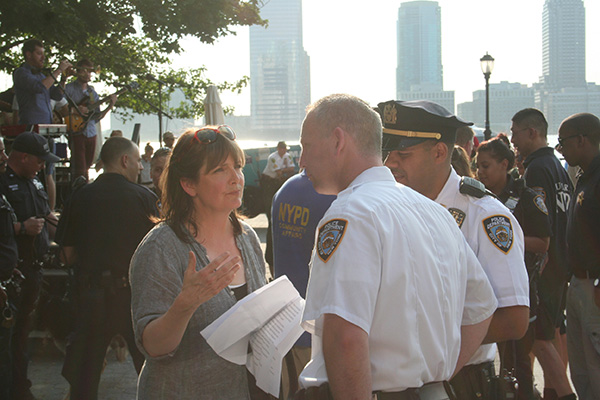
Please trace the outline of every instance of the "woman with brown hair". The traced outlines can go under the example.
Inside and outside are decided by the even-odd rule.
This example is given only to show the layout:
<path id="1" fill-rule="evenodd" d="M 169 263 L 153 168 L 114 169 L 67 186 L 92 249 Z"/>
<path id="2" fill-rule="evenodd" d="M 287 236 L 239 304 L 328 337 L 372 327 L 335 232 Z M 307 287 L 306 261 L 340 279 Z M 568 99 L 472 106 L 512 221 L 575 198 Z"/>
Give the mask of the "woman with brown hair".
<path id="1" fill-rule="evenodd" d="M 265 284 L 265 265 L 257 235 L 250 227 L 239 219 L 236 210 L 241 204 L 244 185 L 242 170 L 245 159 L 243 152 L 235 141 L 235 134 L 231 128 L 225 125 L 186 131 L 178 140 L 161 180 L 163 220 L 141 242 L 131 262 L 130 277 L 132 289 L 132 313 L 137 345 L 147 358 L 138 382 L 138 399 L 250 399 L 248 379 L 245 366 L 236 365 L 218 356 L 199 333 L 243 297 Z"/>

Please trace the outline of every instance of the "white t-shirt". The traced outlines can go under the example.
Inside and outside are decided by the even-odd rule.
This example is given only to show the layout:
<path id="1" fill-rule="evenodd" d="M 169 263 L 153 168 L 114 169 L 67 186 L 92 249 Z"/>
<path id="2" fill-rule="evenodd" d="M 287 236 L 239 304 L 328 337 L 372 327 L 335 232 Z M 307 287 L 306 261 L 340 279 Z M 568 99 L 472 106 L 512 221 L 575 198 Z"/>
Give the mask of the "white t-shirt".
<path id="1" fill-rule="evenodd" d="M 450 176 L 435 201 L 448 209 L 455 218 L 469 245 L 476 255 L 489 279 L 498 302 L 498 308 L 517 306 L 529 306 L 529 285 L 527 272 L 524 261 L 524 237 L 521 227 L 510 211 L 499 201 L 490 196 L 479 198 L 459 193 L 460 177 L 452 168 Z M 496 352 L 496 344 L 487 344 L 481 346 L 467 364 L 471 365 L 494 360 Z"/>
<path id="2" fill-rule="evenodd" d="M 267 161 L 267 165 L 262 173 L 272 178 L 277 178 L 277 172 L 278 170 L 295 166 L 293 159 L 290 154 L 286 152 L 283 156 L 279 156 L 278 152 L 273 152 L 275 153 L 270 154 Z"/>
<path id="3" fill-rule="evenodd" d="M 322 323 L 324 314 L 335 314 L 364 330 L 368 334 L 373 390 L 398 391 L 421 386 L 425 383 L 449 379 L 455 368 L 460 348 L 460 326 L 479 323 L 492 315 L 498 305 L 486 276 L 449 213 L 437 204 L 405 186 L 397 184 L 388 167 L 375 167 L 362 172 L 334 201 L 319 224 L 318 236 L 312 258 L 303 325 L 313 336 L 312 359 L 300 376 L 301 387 L 317 386 L 328 380 L 322 350 Z"/>

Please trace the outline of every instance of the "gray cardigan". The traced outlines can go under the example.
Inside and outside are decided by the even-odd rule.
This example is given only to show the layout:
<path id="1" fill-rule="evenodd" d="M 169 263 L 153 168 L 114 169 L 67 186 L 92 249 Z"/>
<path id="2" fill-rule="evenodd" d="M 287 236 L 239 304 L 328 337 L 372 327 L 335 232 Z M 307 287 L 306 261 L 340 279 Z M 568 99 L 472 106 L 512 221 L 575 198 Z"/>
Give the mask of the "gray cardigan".
<path id="1" fill-rule="evenodd" d="M 147 359 L 138 381 L 138 399 L 249 399 L 246 368 L 226 361 L 215 353 L 200 334 L 202 330 L 235 304 L 236 300 L 231 290 L 226 288 L 196 310 L 190 321 L 179 346 L 172 353 L 159 357 L 150 357 L 142 346 L 142 334 L 147 324 L 165 313 L 181 290 L 184 273 L 187 267 L 189 251 L 193 251 L 197 259 L 197 270 L 209 264 L 205 248 L 195 241 L 189 244 L 181 241 L 170 227 L 163 223 L 152 229 L 139 245 L 132 259 L 130 269 L 130 279 L 132 291 L 132 308 L 133 326 L 138 347 Z M 235 238 L 243 260 L 249 293 L 265 285 L 265 265 L 258 237 L 250 226 L 242 222 L 243 232 Z"/>

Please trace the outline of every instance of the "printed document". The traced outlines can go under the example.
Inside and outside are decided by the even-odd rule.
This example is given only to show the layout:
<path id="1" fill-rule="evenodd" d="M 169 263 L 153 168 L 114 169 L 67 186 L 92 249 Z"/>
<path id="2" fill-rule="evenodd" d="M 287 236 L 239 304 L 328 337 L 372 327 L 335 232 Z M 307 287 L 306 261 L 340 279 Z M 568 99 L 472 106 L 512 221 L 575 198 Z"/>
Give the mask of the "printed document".
<path id="1" fill-rule="evenodd" d="M 201 332 L 202 335 L 217 354 L 231 362 L 246 366 L 256 379 L 257 386 L 266 392 L 278 398 L 280 382 L 282 361 L 285 355 L 304 331 L 300 325 L 305 302 L 286 276 L 282 276 L 245 297 Z"/>

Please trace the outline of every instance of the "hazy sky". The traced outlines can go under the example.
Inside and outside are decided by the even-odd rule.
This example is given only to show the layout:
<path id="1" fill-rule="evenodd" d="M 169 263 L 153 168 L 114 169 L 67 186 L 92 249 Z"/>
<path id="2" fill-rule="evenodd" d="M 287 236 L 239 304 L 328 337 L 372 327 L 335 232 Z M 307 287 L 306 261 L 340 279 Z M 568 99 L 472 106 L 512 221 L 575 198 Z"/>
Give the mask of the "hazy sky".
<path id="1" fill-rule="evenodd" d="M 396 28 L 398 9 L 403 0 L 303 0 L 304 47 L 310 57 L 311 73 L 311 96 L 313 101 L 331 93 L 344 92 L 359 96 L 373 105 L 395 98 L 396 42 Z M 484 80 L 478 60 L 488 51 L 496 60 L 495 67 L 490 79 L 491 83 L 506 81 L 528 84 L 538 81 L 542 68 L 542 13 L 544 0 L 438 0 L 442 15 L 442 58 L 444 74 L 444 90 L 455 90 L 456 104 L 472 100 L 472 91 L 484 88 Z M 249 75 L 249 27 L 237 29 L 237 35 L 222 38 L 212 45 L 201 44 L 196 40 L 184 40 L 186 53 L 174 58 L 176 67 L 207 65 L 208 77 L 214 81 L 235 80 L 244 75 Z M 586 73 L 588 81 L 600 84 L 600 53 L 596 47 L 600 36 L 600 0 L 584 0 L 586 15 Z M 250 113 L 250 88 L 245 88 L 241 95 L 221 93 L 223 103 L 236 107 L 235 115 L 246 115 Z M 0 74 L 0 83 L 3 88 L 13 84 L 10 75 Z"/>
<path id="2" fill-rule="evenodd" d="M 310 57 L 311 73 L 311 96 L 313 101 L 331 93 L 344 92 L 358 96 L 372 104 L 395 98 L 396 40 L 396 28 L 398 9 L 402 1 L 382 0 L 303 0 L 304 47 Z M 472 91 L 485 88 L 479 60 L 487 52 L 497 60 L 489 82 L 507 81 L 528 84 L 537 82 L 542 70 L 542 13 L 544 0 L 438 0 L 442 15 L 442 56 L 445 90 L 455 90 L 456 104 L 472 100 Z M 233 80 L 243 75 L 249 75 L 249 28 L 240 28 L 236 36 L 225 37 L 212 45 L 204 45 L 191 40 L 185 42 L 186 53 L 175 61 L 177 66 L 207 65 L 209 77 L 214 81 Z M 586 11 L 586 73 L 588 81 L 600 84 L 600 56 L 595 48 L 600 38 L 600 0 L 583 0 Z M 241 95 L 221 94 L 224 104 L 235 106 L 237 115 L 250 114 L 250 89 L 246 88 Z"/>

